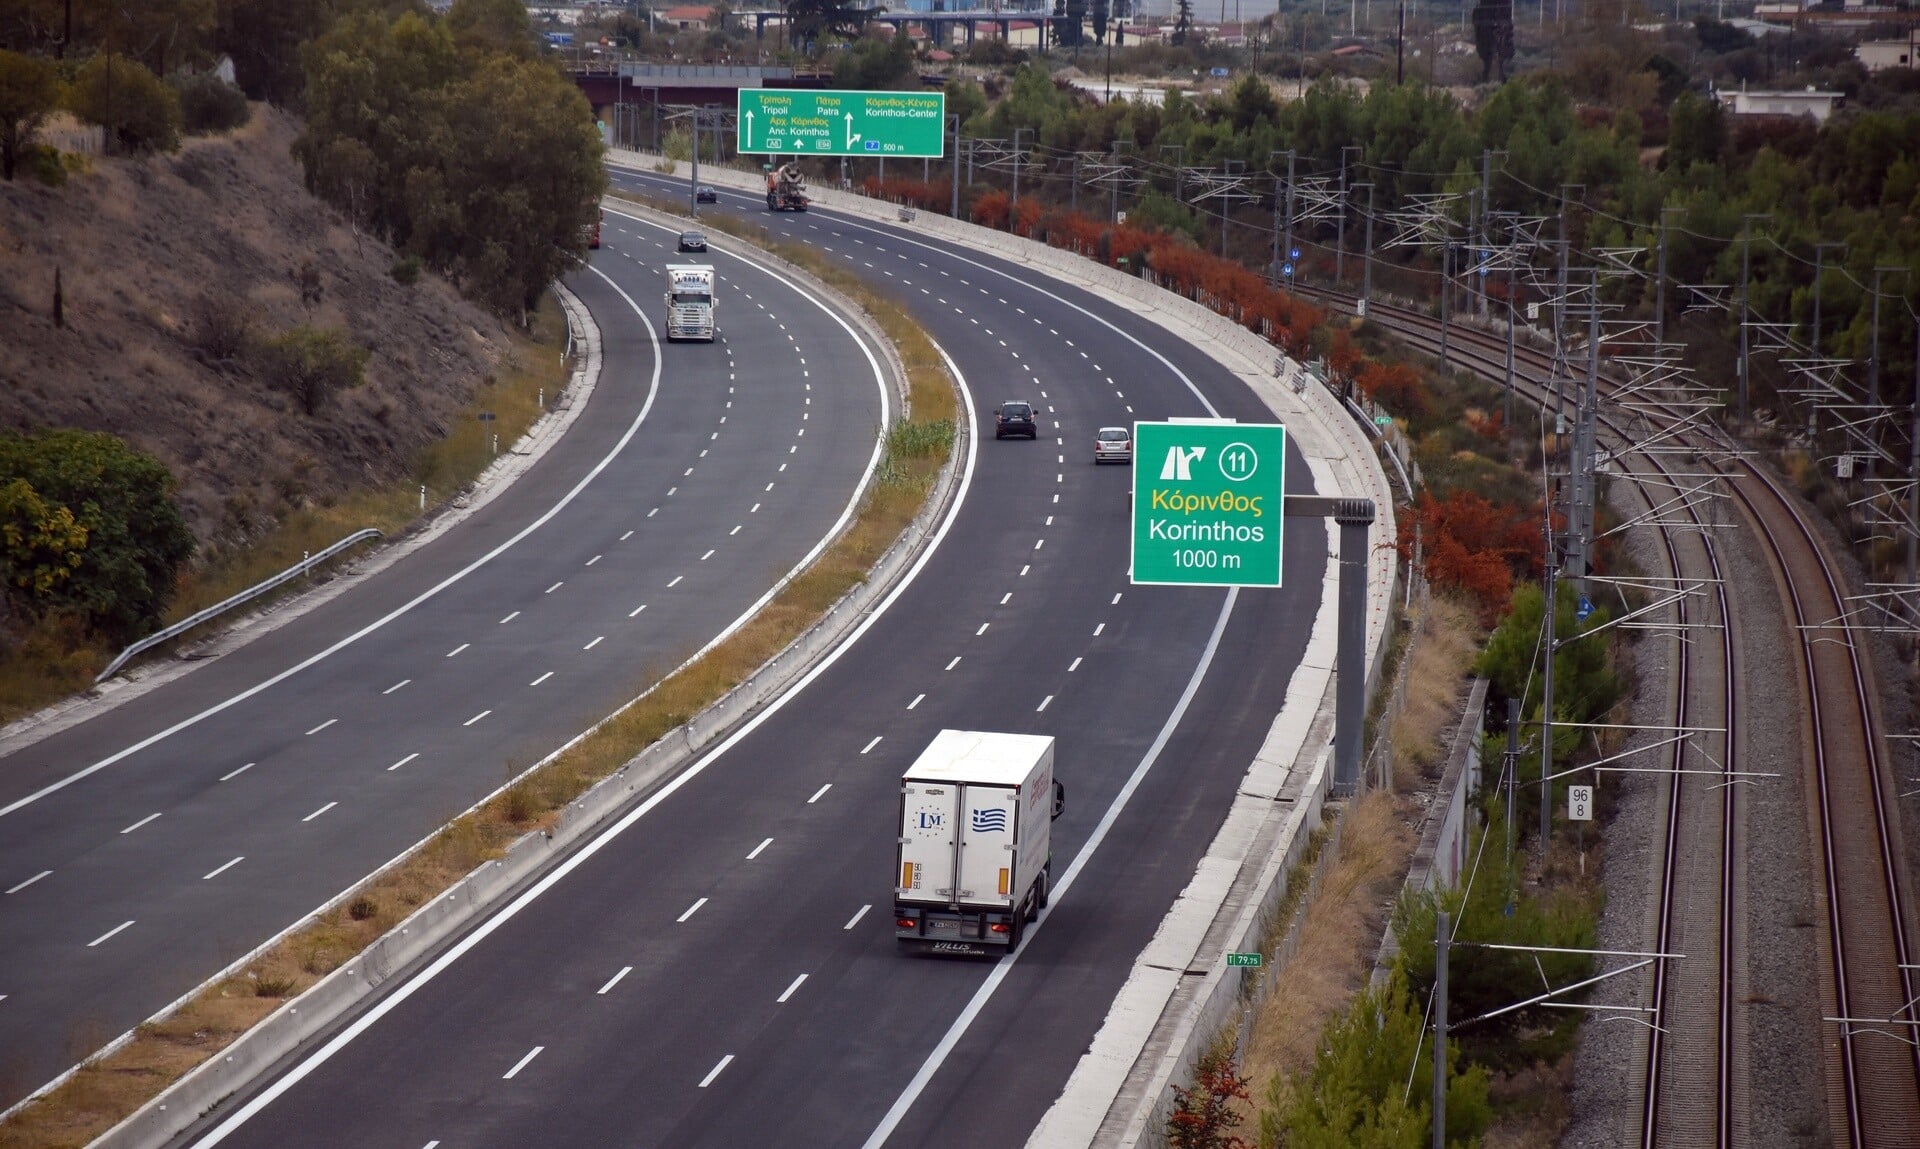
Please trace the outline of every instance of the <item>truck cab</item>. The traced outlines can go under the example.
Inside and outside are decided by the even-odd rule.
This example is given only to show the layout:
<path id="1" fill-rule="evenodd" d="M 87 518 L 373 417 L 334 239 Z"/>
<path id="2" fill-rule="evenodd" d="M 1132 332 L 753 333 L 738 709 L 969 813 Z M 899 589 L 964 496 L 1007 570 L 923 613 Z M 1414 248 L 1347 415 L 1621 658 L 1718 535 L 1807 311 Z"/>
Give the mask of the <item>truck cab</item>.
<path id="1" fill-rule="evenodd" d="M 715 341 L 717 330 L 715 315 L 715 271 L 710 264 L 669 264 L 665 269 L 669 283 L 665 294 L 666 316 L 666 333 L 668 341 L 687 340 Z"/>

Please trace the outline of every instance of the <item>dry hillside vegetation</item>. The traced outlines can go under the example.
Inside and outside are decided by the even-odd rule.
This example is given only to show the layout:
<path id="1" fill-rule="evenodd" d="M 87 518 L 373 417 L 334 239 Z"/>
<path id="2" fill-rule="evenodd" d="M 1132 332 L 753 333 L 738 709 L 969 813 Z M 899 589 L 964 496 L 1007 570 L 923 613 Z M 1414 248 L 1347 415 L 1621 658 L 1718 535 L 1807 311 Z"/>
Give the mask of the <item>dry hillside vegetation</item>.
<path id="1" fill-rule="evenodd" d="M 55 426 L 112 432 L 163 461 L 180 480 L 179 501 L 196 536 L 213 555 L 249 542 L 294 509 L 330 503 L 351 488 L 405 479 L 499 365 L 509 343 L 498 322 L 429 275 L 406 287 L 391 277 L 392 249 L 354 232 L 340 215 L 307 193 L 289 150 L 300 126 L 288 115 L 257 104 L 250 124 L 227 136 L 187 140 L 178 155 L 143 159 L 93 158 L 85 171 L 57 189 L 25 181 L 0 186 L 0 430 Z M 277 386 L 256 349 L 261 341 L 301 325 L 342 330 L 368 353 L 364 386 L 326 396 L 309 415 L 302 397 Z M 55 268 L 63 288 L 64 328 L 54 322 Z"/>

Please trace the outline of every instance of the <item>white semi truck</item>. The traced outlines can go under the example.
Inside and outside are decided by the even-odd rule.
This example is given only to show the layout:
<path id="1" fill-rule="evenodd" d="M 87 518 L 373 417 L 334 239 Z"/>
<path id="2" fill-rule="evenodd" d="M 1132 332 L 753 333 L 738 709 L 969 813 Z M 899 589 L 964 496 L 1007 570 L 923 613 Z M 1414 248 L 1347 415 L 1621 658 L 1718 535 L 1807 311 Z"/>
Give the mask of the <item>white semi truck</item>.
<path id="1" fill-rule="evenodd" d="M 1064 807 L 1064 789 L 1053 777 L 1054 739 L 1049 736 L 942 730 L 902 777 L 894 907 L 896 936 L 902 948 L 944 954 L 998 956 L 1018 947 L 1025 927 L 1047 905 L 1051 875 L 1051 823 Z"/>
<path id="2" fill-rule="evenodd" d="M 717 330 L 715 316 L 715 272 L 712 265 L 698 264 L 668 264 L 666 268 L 668 287 L 665 298 L 667 312 L 666 333 L 669 341 L 685 339 L 714 342 Z"/>

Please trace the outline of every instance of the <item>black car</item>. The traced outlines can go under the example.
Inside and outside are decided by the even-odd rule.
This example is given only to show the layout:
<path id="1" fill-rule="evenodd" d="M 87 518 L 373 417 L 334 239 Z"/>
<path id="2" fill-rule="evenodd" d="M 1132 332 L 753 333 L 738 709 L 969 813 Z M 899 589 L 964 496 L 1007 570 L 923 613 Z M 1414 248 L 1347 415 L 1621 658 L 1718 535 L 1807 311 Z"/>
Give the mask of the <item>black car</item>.
<path id="1" fill-rule="evenodd" d="M 679 234 L 677 248 L 678 252 L 707 252 L 707 241 L 704 233 L 696 231 L 687 231 Z"/>
<path id="2" fill-rule="evenodd" d="M 697 203 L 718 203 L 718 198 L 717 192 L 713 187 L 705 185 L 701 185 L 697 188 L 695 198 Z"/>
<path id="3" fill-rule="evenodd" d="M 995 429 L 996 439 L 1022 435 L 1030 439 L 1037 439 L 1037 425 L 1031 404 L 1024 401 L 1010 401 L 1002 404 L 995 416 L 996 424 Z"/>

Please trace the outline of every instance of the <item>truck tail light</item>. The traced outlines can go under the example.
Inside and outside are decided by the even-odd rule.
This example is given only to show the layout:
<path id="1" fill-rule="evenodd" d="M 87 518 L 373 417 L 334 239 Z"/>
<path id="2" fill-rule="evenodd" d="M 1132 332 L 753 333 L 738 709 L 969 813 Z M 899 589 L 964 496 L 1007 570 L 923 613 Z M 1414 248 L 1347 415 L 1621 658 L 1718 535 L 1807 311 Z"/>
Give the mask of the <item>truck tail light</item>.
<path id="1" fill-rule="evenodd" d="M 1005 923 L 996 922 L 989 926 L 990 931 L 999 934 L 1006 934 L 1010 932 L 1010 927 Z"/>
<path id="2" fill-rule="evenodd" d="M 917 928 L 917 923 L 913 918 L 896 918 L 896 926 L 901 929 L 913 929 Z"/>

